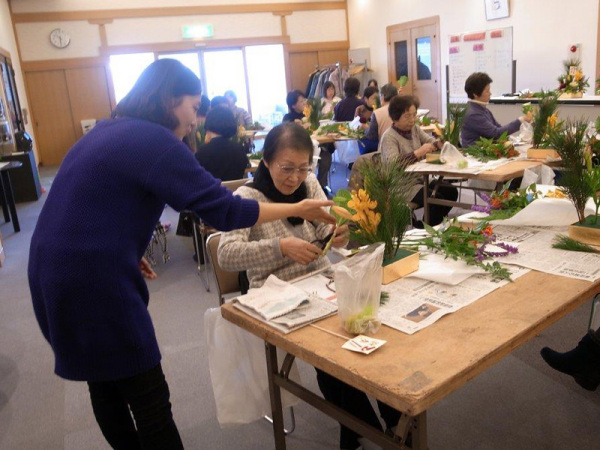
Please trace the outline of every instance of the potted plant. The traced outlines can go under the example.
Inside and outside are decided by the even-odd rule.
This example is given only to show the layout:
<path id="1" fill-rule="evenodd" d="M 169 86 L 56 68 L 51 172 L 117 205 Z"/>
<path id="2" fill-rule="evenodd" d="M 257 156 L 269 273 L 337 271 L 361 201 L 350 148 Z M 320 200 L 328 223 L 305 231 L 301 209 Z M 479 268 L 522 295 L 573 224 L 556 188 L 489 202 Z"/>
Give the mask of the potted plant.
<path id="1" fill-rule="evenodd" d="M 569 60 L 563 61 L 564 71 L 565 72 L 558 77 L 559 86 L 559 90 L 561 93 L 560 98 L 581 98 L 587 87 L 589 87 L 588 77 L 585 77 L 581 68 L 581 62 L 577 59 L 571 59 Z"/>
<path id="2" fill-rule="evenodd" d="M 600 223 L 598 219 L 598 209 L 600 205 L 600 169 L 591 165 L 591 155 L 586 150 L 586 136 L 587 122 L 579 120 L 577 121 L 567 121 L 564 126 L 551 131 L 550 140 L 562 159 L 563 173 L 561 179 L 562 188 L 575 207 L 579 221 L 569 226 L 569 237 L 575 240 L 591 244 L 600 245 Z M 591 196 L 596 206 L 596 213 L 586 217 L 585 213 L 586 203 Z"/>
<path id="3" fill-rule="evenodd" d="M 542 91 L 536 108 L 532 108 L 533 116 L 532 124 L 533 128 L 532 146 L 527 152 L 527 157 L 533 159 L 544 159 L 551 158 L 555 159 L 559 158 L 558 152 L 548 146 L 548 137 L 550 130 L 560 126 L 561 124 L 558 120 L 557 110 L 558 106 L 558 94 L 554 91 Z"/>
<path id="4" fill-rule="evenodd" d="M 363 188 L 350 192 L 346 190 L 338 190 L 333 200 L 336 204 L 331 210 L 338 220 L 338 224 L 349 223 L 352 240 L 362 245 L 382 241 L 385 245 L 383 267 L 383 284 L 387 284 L 418 269 L 419 265 L 419 257 L 418 253 L 400 248 L 402 238 L 411 220 L 412 212 L 409 206 L 418 178 L 416 174 L 406 171 L 406 163 L 399 159 L 389 159 L 371 158 L 360 162 L 358 169 L 363 183 Z"/>

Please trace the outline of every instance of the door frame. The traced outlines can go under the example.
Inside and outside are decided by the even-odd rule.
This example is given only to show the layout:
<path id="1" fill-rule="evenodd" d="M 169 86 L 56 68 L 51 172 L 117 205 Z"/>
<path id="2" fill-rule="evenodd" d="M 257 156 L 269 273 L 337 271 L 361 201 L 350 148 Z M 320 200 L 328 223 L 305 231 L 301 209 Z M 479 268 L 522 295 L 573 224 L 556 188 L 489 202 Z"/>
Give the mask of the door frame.
<path id="1" fill-rule="evenodd" d="M 391 25 L 386 27 L 387 56 L 388 68 L 388 78 L 389 82 L 395 82 L 395 68 L 391 38 L 390 34 L 401 31 L 409 31 L 413 28 L 425 26 L 435 26 L 435 34 L 434 36 L 437 40 L 437 49 L 431 49 L 437 53 L 438 64 L 435 71 L 432 75 L 436 81 L 438 93 L 437 112 L 432 112 L 432 116 L 437 117 L 442 117 L 441 106 L 443 102 L 442 91 L 442 84 L 441 69 L 442 65 L 441 58 L 440 16 L 432 16 L 426 18 L 405 22 L 399 24 Z"/>

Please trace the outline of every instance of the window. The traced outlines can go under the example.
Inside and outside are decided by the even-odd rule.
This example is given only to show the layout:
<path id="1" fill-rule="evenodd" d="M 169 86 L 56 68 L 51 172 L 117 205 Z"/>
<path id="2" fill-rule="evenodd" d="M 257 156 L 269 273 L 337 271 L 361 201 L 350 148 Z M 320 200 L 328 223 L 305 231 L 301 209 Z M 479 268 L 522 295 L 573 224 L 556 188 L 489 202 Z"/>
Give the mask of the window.
<path id="1" fill-rule="evenodd" d="M 416 38 L 417 72 L 417 80 L 431 80 L 431 37 L 427 36 L 427 37 Z"/>
<path id="2" fill-rule="evenodd" d="M 185 66 L 191 70 L 198 78 L 202 78 L 200 68 L 199 56 L 197 52 L 188 52 L 186 53 L 179 53 L 159 54 L 157 59 L 163 59 L 168 58 L 177 60 L 181 62 Z"/>
<path id="3" fill-rule="evenodd" d="M 8 116 L 10 117 L 14 132 L 20 131 L 24 131 L 24 126 L 21 108 L 17 90 L 16 88 L 15 75 L 10 59 L 0 55 L 0 85 L 0 89 L 3 89 L 5 94 L 6 99 Z"/>
<path id="4" fill-rule="evenodd" d="M 258 121 L 269 128 L 280 123 L 287 109 L 285 101 L 287 91 L 286 84 L 283 45 L 263 45 L 261 46 L 250 46 L 245 48 L 249 89 L 252 107 L 253 120 Z"/>
<path id="5" fill-rule="evenodd" d="M 407 41 L 405 40 L 403 41 L 399 41 L 394 43 L 395 58 L 396 66 L 396 80 L 403 76 L 408 76 L 408 64 L 407 45 Z"/>
<path id="6" fill-rule="evenodd" d="M 110 56 L 110 65 L 115 93 L 115 99 L 117 103 L 129 92 L 145 68 L 154 61 L 154 53 L 138 53 L 132 54 L 114 55 Z"/>
<path id="7" fill-rule="evenodd" d="M 234 50 L 212 51 L 206 51 L 203 55 L 207 90 L 206 95 L 211 99 L 216 96 L 222 96 L 228 90 L 232 90 L 235 92 L 237 99 L 236 105 L 248 111 L 249 109 L 246 86 L 245 73 L 242 50 L 236 49 Z"/>

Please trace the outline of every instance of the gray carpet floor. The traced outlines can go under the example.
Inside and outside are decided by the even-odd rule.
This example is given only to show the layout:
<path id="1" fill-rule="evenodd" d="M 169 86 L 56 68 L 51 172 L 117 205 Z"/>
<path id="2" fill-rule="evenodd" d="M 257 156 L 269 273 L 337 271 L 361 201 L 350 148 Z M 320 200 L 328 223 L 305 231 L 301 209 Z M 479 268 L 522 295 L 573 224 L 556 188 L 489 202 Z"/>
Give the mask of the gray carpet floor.
<path id="1" fill-rule="evenodd" d="M 572 313 L 429 410 L 428 417 L 429 443 L 430 449 L 600 449 L 600 395 L 582 390 L 570 378 L 549 370 L 539 356 L 539 349 L 546 345 L 559 349 L 571 349 L 586 330 L 590 305 L 586 304 Z M 53 375 L 53 354 L 39 331 L 32 309 L 26 275 L 29 241 L 46 194 L 37 202 L 18 204 L 18 210 L 22 231 L 14 234 L 11 224 L 0 223 L 7 258 L 0 272 L 0 449 L 104 449 L 108 448 L 95 422 L 85 384 L 65 381 Z M 206 292 L 197 274 L 192 257 L 192 239 L 174 236 L 177 214 L 167 207 L 164 218 L 174 224 L 168 234 L 170 262 L 157 264 L 158 279 L 149 283 L 151 295 L 150 308 L 163 356 L 163 365 L 172 394 L 173 411 L 186 448 L 201 449 L 269 449 L 274 447 L 271 427 L 265 420 L 234 428 L 221 429 L 217 421 L 203 334 L 203 314 L 218 304 L 214 288 Z M 287 440 L 289 450 L 337 449 L 338 427 L 336 423 L 305 405 L 296 406 L 297 428 Z M 303 382 L 316 391 L 315 371 L 305 364 L 300 365 Z M 49 190 L 56 170 L 44 167 L 41 171 L 43 187 Z M 332 181 L 334 187 L 343 185 L 346 171 L 340 165 Z"/>

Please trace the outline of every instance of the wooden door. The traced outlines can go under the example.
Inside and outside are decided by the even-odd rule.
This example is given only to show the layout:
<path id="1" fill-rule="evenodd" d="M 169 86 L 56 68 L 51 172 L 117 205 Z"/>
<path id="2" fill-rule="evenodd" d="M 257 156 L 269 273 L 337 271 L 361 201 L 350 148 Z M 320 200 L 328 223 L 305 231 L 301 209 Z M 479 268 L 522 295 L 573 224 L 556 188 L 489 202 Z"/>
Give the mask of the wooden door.
<path id="1" fill-rule="evenodd" d="M 94 67 L 70 69 L 65 71 L 67 86 L 70 102 L 73 123 L 76 139 L 78 139 L 84 134 L 81 125 L 81 120 L 88 119 L 94 119 L 98 120 L 105 119 L 110 117 L 111 109 L 108 83 L 105 68 L 101 66 Z"/>
<path id="2" fill-rule="evenodd" d="M 408 76 L 409 80 L 404 89 L 404 94 L 415 95 L 419 97 L 421 108 L 429 109 L 431 117 L 442 118 L 441 111 L 441 77 L 439 31 L 439 16 L 387 27 L 388 57 L 388 77 L 390 82 L 395 82 L 402 76 Z"/>
<path id="3" fill-rule="evenodd" d="M 35 133 L 40 160 L 40 164 L 48 166 L 59 165 L 67 152 L 76 140 L 76 135 L 73 124 L 66 78 L 64 69 L 47 71 L 27 72 L 26 77 Z"/>

